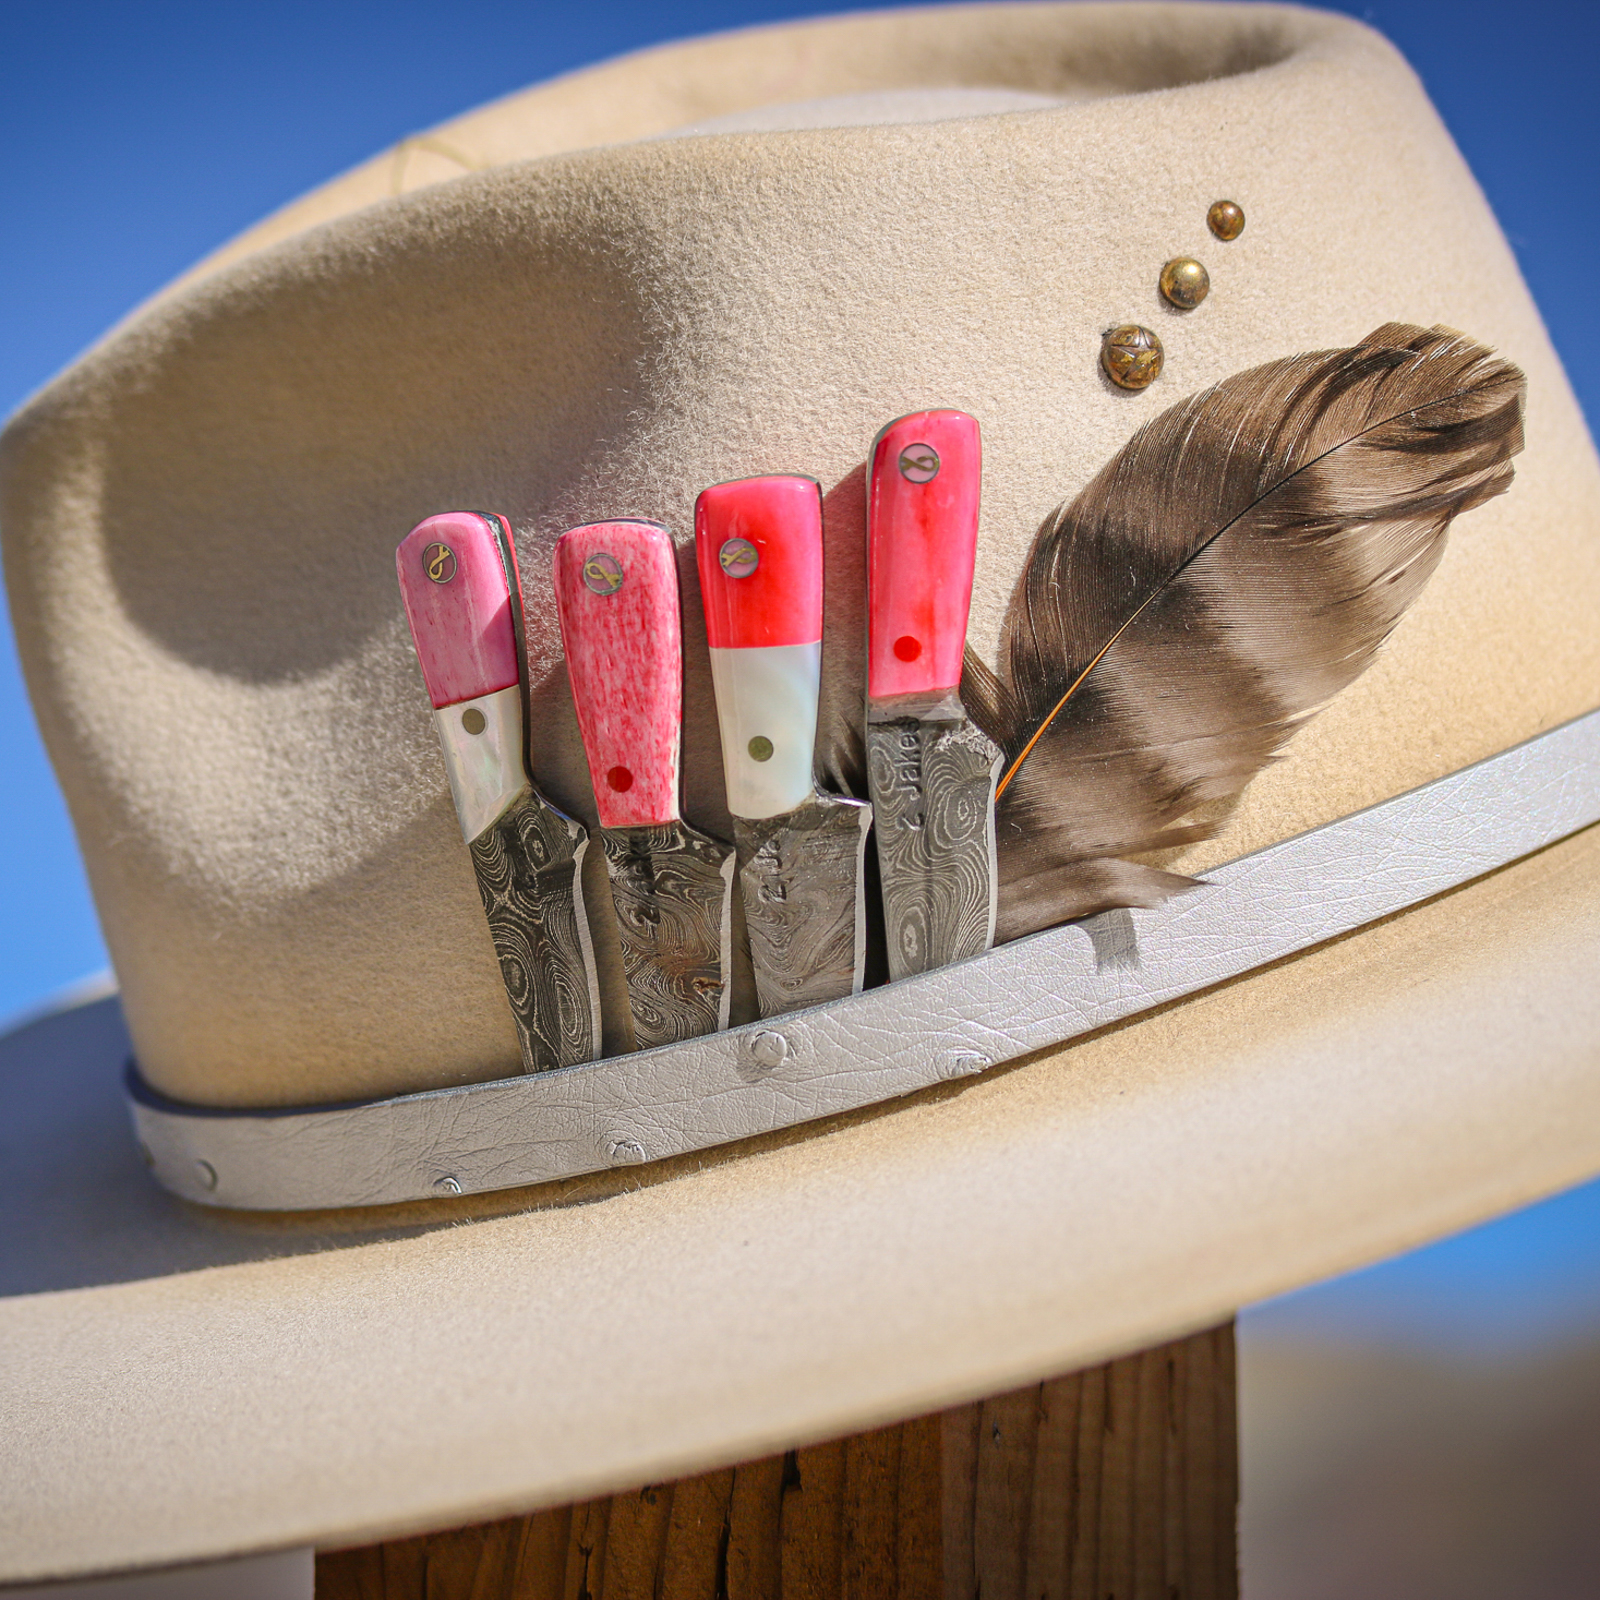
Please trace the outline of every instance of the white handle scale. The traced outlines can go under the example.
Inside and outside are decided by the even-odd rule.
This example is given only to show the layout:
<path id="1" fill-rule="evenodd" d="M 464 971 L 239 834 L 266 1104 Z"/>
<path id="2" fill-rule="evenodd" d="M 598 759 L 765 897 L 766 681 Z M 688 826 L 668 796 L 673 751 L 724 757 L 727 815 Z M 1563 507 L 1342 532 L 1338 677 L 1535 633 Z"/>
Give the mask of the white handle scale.
<path id="1" fill-rule="evenodd" d="M 728 808 L 735 817 L 758 820 L 787 813 L 802 805 L 813 793 L 813 757 L 820 688 L 821 643 L 709 650 L 722 744 Z"/>

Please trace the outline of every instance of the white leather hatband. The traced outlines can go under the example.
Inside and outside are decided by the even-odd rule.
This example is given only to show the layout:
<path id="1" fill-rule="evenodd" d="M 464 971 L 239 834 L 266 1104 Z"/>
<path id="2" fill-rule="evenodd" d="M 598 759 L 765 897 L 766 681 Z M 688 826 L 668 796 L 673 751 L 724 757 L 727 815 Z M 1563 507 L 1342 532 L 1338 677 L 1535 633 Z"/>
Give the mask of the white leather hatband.
<path id="1" fill-rule="evenodd" d="M 222 1207 L 287 1210 L 363 1206 L 526 1185 L 698 1150 L 883 1101 L 1059 1043 L 1302 950 L 1449 890 L 1600 821 L 1600 714 L 1598 710 L 1433 783 L 1215 869 L 1201 887 L 1155 911 L 1111 912 L 1014 942 L 972 960 L 822 1006 L 671 1046 L 545 1073 L 355 1104 L 265 1111 L 214 1110 L 167 1101 L 128 1071 L 133 1122 L 159 1182 L 185 1198 Z"/>

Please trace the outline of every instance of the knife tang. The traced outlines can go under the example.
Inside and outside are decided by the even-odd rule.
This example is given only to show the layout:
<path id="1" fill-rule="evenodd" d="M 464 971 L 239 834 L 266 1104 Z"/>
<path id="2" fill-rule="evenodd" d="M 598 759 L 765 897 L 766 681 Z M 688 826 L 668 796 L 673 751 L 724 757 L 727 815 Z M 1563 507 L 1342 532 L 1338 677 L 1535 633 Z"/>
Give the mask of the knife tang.
<path id="1" fill-rule="evenodd" d="M 594 1061 L 601 1051 L 598 985 L 580 880 L 589 837 L 583 826 L 550 803 L 531 785 L 468 845 L 506 990 L 517 1026 L 527 1071 Z"/>
<path id="2" fill-rule="evenodd" d="M 895 980 L 980 953 L 994 942 L 996 873 L 993 801 L 1002 753 L 967 717 L 959 692 L 973 577 L 981 479 L 981 444 L 977 420 L 959 411 L 933 409 L 899 418 L 879 433 L 868 462 L 868 771 L 882 884 L 890 977 Z"/>
<path id="3" fill-rule="evenodd" d="M 618 928 L 636 1044 L 643 1049 L 727 1027 L 730 1000 L 732 848 L 685 823 L 679 809 L 682 696 L 682 644 L 676 564 L 670 535 L 657 523 L 618 519 L 571 529 L 557 542 L 554 567 L 555 591 L 572 693 L 596 799 Z"/>
<path id="4" fill-rule="evenodd" d="M 872 811 L 866 803 L 816 791 L 813 770 L 819 694 L 823 611 L 822 493 L 815 479 L 775 474 L 716 485 L 700 494 L 696 508 L 696 547 L 730 811 L 733 815 L 743 903 L 761 1015 L 768 1016 L 860 991 L 865 957 L 864 850 Z"/>
<path id="5" fill-rule="evenodd" d="M 401 541 L 396 558 L 401 592 L 442 748 L 449 785 L 473 866 L 528 1073 L 585 1062 L 598 1055 L 600 1032 L 598 988 L 580 885 L 588 833 L 541 795 L 529 775 L 526 744 L 525 679 L 519 584 L 509 526 L 501 517 L 460 511 L 428 518 Z"/>

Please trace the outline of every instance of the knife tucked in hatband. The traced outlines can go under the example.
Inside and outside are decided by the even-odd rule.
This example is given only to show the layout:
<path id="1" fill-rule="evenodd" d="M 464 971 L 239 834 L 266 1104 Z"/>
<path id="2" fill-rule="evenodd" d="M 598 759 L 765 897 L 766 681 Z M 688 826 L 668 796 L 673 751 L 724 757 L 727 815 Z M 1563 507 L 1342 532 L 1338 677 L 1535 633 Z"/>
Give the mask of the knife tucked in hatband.
<path id="1" fill-rule="evenodd" d="M 820 679 L 823 608 L 823 548 L 820 486 L 811 478 L 785 475 L 751 478 L 717 485 L 700 494 L 696 508 L 697 557 L 720 728 L 728 805 L 733 816 L 742 897 L 760 1010 L 767 1017 L 860 991 L 865 953 L 865 909 L 861 883 L 871 806 L 817 790 L 812 770 Z"/>
<path id="2" fill-rule="evenodd" d="M 977 421 L 959 410 L 930 410 L 899 418 L 877 436 L 868 464 L 868 685 L 866 741 L 891 980 L 901 978 L 981 953 L 993 943 L 996 909 L 994 794 L 1003 758 L 1000 750 L 967 716 L 959 690 L 973 577 L 981 476 L 981 447 Z"/>
<path id="3" fill-rule="evenodd" d="M 665 529 L 651 522 L 618 520 L 573 528 L 557 542 L 554 568 L 555 590 L 571 688 L 592 781 L 616 913 L 636 1045 L 646 1049 L 726 1027 L 729 1018 L 730 912 L 734 851 L 730 846 L 686 824 L 680 813 L 682 650 L 678 582 L 672 542 Z"/>
<path id="4" fill-rule="evenodd" d="M 497 515 L 457 511 L 428 518 L 409 534 L 396 551 L 400 588 L 440 741 L 455 807 L 469 850 L 528 1073 L 586 1062 L 599 1054 L 600 1026 L 598 987 L 581 889 L 581 867 L 589 838 L 584 827 L 551 804 L 533 784 L 527 748 L 526 671 L 520 589 L 509 525 Z"/>

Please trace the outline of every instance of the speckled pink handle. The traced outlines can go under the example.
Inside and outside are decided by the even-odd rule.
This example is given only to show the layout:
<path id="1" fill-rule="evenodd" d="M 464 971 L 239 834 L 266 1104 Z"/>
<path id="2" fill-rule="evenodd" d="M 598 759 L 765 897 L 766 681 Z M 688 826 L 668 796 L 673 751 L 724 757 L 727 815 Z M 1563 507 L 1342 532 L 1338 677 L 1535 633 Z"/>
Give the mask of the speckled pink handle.
<path id="1" fill-rule="evenodd" d="M 435 710 L 493 693 L 518 683 L 519 676 L 509 582 L 488 516 L 473 512 L 452 512 L 429 517 L 399 544 L 396 559 L 400 588 L 428 693 Z"/>
<path id="2" fill-rule="evenodd" d="M 953 691 L 959 686 L 972 588 L 981 481 L 981 446 L 977 420 L 955 410 L 932 410 L 901 417 L 879 433 L 870 459 L 868 588 L 869 592 L 868 693 L 870 700 Z"/>
<path id="3" fill-rule="evenodd" d="M 583 525 L 566 532 L 556 544 L 554 586 L 569 676 L 602 828 L 619 828 L 666 823 L 678 819 L 682 683 L 681 625 L 676 565 L 670 535 L 658 524 L 626 520 Z"/>

